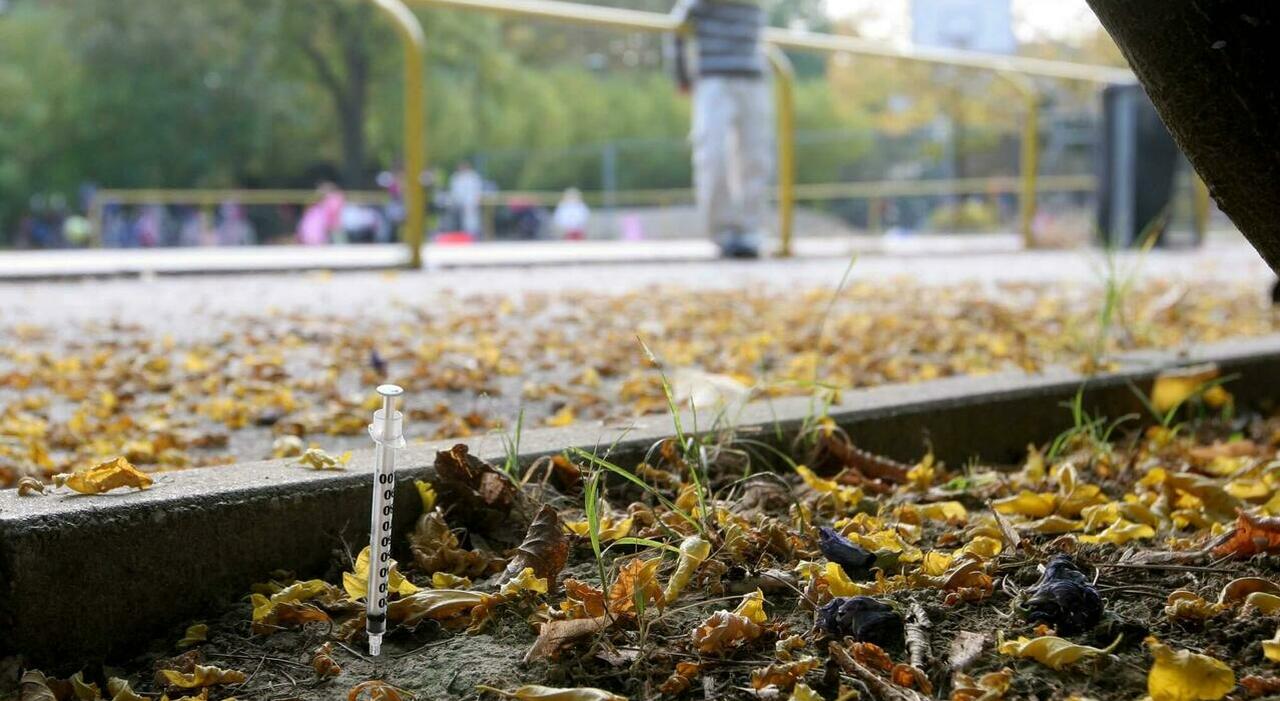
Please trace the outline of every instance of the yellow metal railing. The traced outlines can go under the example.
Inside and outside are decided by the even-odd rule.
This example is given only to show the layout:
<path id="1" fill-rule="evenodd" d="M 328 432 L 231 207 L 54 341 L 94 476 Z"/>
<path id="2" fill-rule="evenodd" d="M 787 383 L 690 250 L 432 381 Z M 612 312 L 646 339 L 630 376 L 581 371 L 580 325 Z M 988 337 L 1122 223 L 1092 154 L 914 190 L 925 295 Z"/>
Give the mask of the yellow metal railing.
<path id="1" fill-rule="evenodd" d="M 406 213 L 402 237 L 409 247 L 409 266 L 416 269 L 422 266 L 421 252 L 425 226 L 425 193 L 421 178 L 426 165 L 426 142 L 425 87 L 424 65 L 426 57 L 425 35 L 420 22 L 411 10 L 400 0 L 372 0 L 391 20 L 402 43 L 404 67 L 403 149 L 404 171 L 402 175 L 402 188 Z"/>

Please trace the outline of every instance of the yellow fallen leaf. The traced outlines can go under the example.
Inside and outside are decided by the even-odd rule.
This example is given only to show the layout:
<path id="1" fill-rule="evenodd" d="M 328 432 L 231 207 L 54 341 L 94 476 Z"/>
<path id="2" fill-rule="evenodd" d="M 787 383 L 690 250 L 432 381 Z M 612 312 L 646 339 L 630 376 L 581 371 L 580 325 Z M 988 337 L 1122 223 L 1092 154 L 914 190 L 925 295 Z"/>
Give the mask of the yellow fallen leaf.
<path id="1" fill-rule="evenodd" d="M 1280 597 L 1275 594 L 1263 592 L 1256 592 L 1249 595 L 1245 598 L 1243 608 L 1247 610 L 1256 610 L 1268 615 L 1280 611 Z"/>
<path id="2" fill-rule="evenodd" d="M 915 505 L 916 512 L 922 517 L 926 519 L 954 522 L 962 522 L 968 519 L 968 513 L 965 507 L 958 501 L 941 501 L 924 504 Z"/>
<path id="3" fill-rule="evenodd" d="M 168 686 L 187 689 L 229 684 L 237 684 L 246 681 L 247 677 L 243 671 L 222 669 L 215 666 L 195 665 L 192 671 L 188 673 L 182 673 L 175 670 L 160 670 L 160 674 Z"/>
<path id="4" fill-rule="evenodd" d="M 690 535 L 683 540 L 679 548 L 679 557 L 677 568 L 671 577 L 663 593 L 663 600 L 668 603 L 672 602 L 688 584 L 696 570 L 709 555 L 711 551 L 711 544 L 698 535 Z"/>
<path id="5" fill-rule="evenodd" d="M 1012 641 L 1000 641 L 997 650 L 1002 654 L 1015 657 L 1031 658 L 1055 670 L 1061 671 L 1066 666 L 1085 660 L 1108 654 L 1120 643 L 1120 636 L 1109 646 L 1103 649 L 1077 644 L 1057 636 L 1043 636 L 1032 639 L 1021 637 Z"/>
<path id="6" fill-rule="evenodd" d="M 947 571 L 953 563 L 955 558 L 953 555 L 936 551 L 926 552 L 920 564 L 920 573 L 929 576 L 937 576 L 941 575 Z"/>
<path id="7" fill-rule="evenodd" d="M 1278 629 L 1276 634 L 1271 640 L 1263 641 L 1262 644 L 1265 658 L 1274 662 L 1280 662 L 1280 629 Z"/>
<path id="8" fill-rule="evenodd" d="M 797 465 L 795 469 L 807 486 L 820 493 L 831 495 L 839 505 L 846 507 L 854 507 L 861 501 L 863 494 L 861 489 L 840 484 L 834 481 L 819 477 L 810 469 L 803 465 Z"/>
<path id="9" fill-rule="evenodd" d="M 545 424 L 552 427 L 564 427 L 573 424 L 576 420 L 576 415 L 572 405 L 567 405 L 545 420 Z"/>
<path id="10" fill-rule="evenodd" d="M 633 528 L 633 519 L 629 517 L 617 520 L 604 516 L 600 521 L 599 538 L 604 541 L 611 541 L 628 536 Z M 591 531 L 587 520 L 581 521 L 567 521 L 563 524 L 573 533 L 581 537 L 587 537 Z"/>
<path id="11" fill-rule="evenodd" d="M 1176 590 L 1168 596 L 1164 610 L 1166 615 L 1174 619 L 1206 620 L 1222 612 L 1225 607 L 1217 603 L 1211 603 L 1192 592 L 1185 590 Z"/>
<path id="12" fill-rule="evenodd" d="M 431 583 L 433 588 L 438 589 L 464 589 L 470 587 L 472 583 L 469 578 L 448 573 L 443 571 L 439 571 L 432 574 Z"/>
<path id="13" fill-rule="evenodd" d="M 788 701 L 826 701 L 823 697 L 810 687 L 802 682 L 798 682 L 794 687 Z"/>
<path id="14" fill-rule="evenodd" d="M 739 605 L 733 613 L 743 616 L 757 624 L 764 624 L 767 620 L 767 615 L 764 609 L 764 605 L 765 601 L 761 590 L 758 587 L 755 591 L 745 595 Z"/>
<path id="15" fill-rule="evenodd" d="M 1109 502 L 1107 503 L 1088 506 L 1082 509 L 1080 514 L 1084 520 L 1084 529 L 1089 532 L 1098 531 L 1122 519 L 1157 527 L 1160 522 L 1160 516 L 1156 514 L 1146 505 L 1136 502 Z"/>
<path id="16" fill-rule="evenodd" d="M 540 593 L 545 594 L 548 590 L 548 579 L 537 577 L 532 567 L 525 567 L 521 572 L 503 584 L 498 595 L 510 599 L 524 592 Z"/>
<path id="17" fill-rule="evenodd" d="M 414 484 L 421 501 L 422 507 L 422 513 L 429 513 L 434 509 L 437 499 L 437 495 L 432 485 L 426 481 L 420 480 L 415 480 Z"/>
<path id="18" fill-rule="evenodd" d="M 991 505 L 997 512 L 1007 515 L 1020 515 L 1032 518 L 1042 518 L 1050 515 L 1054 512 L 1057 502 L 1057 495 L 1050 493 L 1038 493 L 1024 490 L 1015 495 L 1010 497 L 994 500 Z"/>
<path id="19" fill-rule="evenodd" d="M 1057 515 L 1052 515 L 1047 517 L 1019 525 L 1020 530 L 1046 535 L 1058 535 L 1081 530 L 1084 526 L 1084 522 Z"/>
<path id="20" fill-rule="evenodd" d="M 1184 650 L 1175 651 L 1150 636 L 1147 640 L 1149 649 L 1155 660 L 1148 676 L 1148 692 L 1153 701 L 1215 701 L 1222 698 L 1235 687 L 1235 674 L 1225 663 L 1212 657 Z"/>
<path id="21" fill-rule="evenodd" d="M 110 701 L 147 701 L 147 698 L 142 696 L 133 690 L 127 680 L 116 677 L 110 677 L 107 681 L 107 688 Z"/>
<path id="22" fill-rule="evenodd" d="M 1077 538 L 1081 543 L 1110 543 L 1116 545 L 1122 545 L 1131 541 L 1136 540 L 1153 538 L 1156 534 L 1155 529 L 1145 524 L 1135 523 L 1122 520 L 1117 520 L 1100 533 L 1092 535 L 1082 535 Z"/>
<path id="23" fill-rule="evenodd" d="M 178 641 L 177 646 L 180 649 L 190 647 L 203 642 L 207 640 L 208 624 L 199 623 L 191 625 L 187 628 L 183 638 Z"/>
<path id="24" fill-rule="evenodd" d="M 513 690 L 503 690 L 483 685 L 476 686 L 478 690 L 485 691 L 521 701 L 627 701 L 627 698 L 600 689 L 588 687 L 570 688 L 558 688 L 529 684 Z"/>
<path id="25" fill-rule="evenodd" d="M 72 692 L 77 701 L 98 701 L 101 697 L 101 691 L 96 683 L 86 682 L 83 677 L 83 672 L 78 671 L 69 678 Z"/>
<path id="26" fill-rule="evenodd" d="M 1201 365 L 1164 371 L 1157 376 L 1151 391 L 1150 402 L 1156 411 L 1163 414 L 1181 405 L 1203 390 L 1205 384 L 1217 378 L 1219 374 L 1217 366 L 1210 364 Z"/>
<path id="27" fill-rule="evenodd" d="M 817 567 L 817 571 L 826 583 L 829 591 L 833 596 L 841 597 L 867 595 L 875 593 L 874 585 L 866 585 L 854 582 L 850 579 L 841 566 L 837 563 L 828 562 L 824 565 Z"/>
<path id="28" fill-rule="evenodd" d="M 343 572 L 343 586 L 351 599 L 357 601 L 363 599 L 367 594 L 370 549 L 367 545 L 358 555 L 354 568 L 354 572 Z M 402 597 L 414 594 L 420 589 L 410 582 L 399 572 L 395 561 L 391 559 L 389 568 L 388 583 L 388 589 Z"/>
<path id="29" fill-rule="evenodd" d="M 988 536 L 980 535 L 972 538 L 956 553 L 956 557 L 961 557 L 965 555 L 969 555 L 981 560 L 988 560 L 997 556 L 1001 551 L 1003 547 L 1000 540 Z"/>
<path id="30" fill-rule="evenodd" d="M 328 470 L 342 470 L 351 459 L 352 455 L 351 451 L 346 451 L 340 456 L 336 457 L 319 448 L 309 448 L 298 459 L 299 464 L 310 469 L 319 471 Z"/>
<path id="31" fill-rule="evenodd" d="M 85 494 L 100 494 L 117 488 L 128 487 L 140 489 L 149 488 L 153 483 L 151 477 L 139 471 L 124 457 L 118 457 L 113 460 L 102 463 L 83 471 L 79 471 L 72 474 L 60 474 L 54 476 L 55 484 L 59 486 L 65 485 L 77 492 Z"/>

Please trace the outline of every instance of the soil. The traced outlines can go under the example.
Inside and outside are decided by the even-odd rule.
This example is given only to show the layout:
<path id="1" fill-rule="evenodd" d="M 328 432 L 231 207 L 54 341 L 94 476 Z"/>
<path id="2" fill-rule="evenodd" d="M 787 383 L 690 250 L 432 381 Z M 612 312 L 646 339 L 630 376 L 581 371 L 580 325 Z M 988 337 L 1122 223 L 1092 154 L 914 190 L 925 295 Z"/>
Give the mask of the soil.
<path id="1" fill-rule="evenodd" d="M 967 529 L 939 519 L 925 519 L 914 545 L 924 552 L 945 552 L 977 541 L 993 500 L 1013 495 L 1033 464 L 992 467 L 975 462 L 955 470 L 940 469 L 927 486 L 899 483 L 901 466 L 842 450 L 844 435 L 818 424 L 792 455 L 863 491 L 863 499 L 842 507 L 783 462 L 766 460 L 755 447 L 721 435 L 708 447 L 709 506 L 750 514 L 753 543 L 734 560 L 723 549 L 731 520 L 707 531 L 719 545 L 685 592 L 662 608 L 649 604 L 640 615 L 620 613 L 614 626 L 568 645 L 553 659 L 521 662 L 538 636 L 540 621 L 559 617 L 565 590 L 519 595 L 499 605 L 478 632 L 466 632 L 467 619 L 429 620 L 412 629 L 392 628 L 378 660 L 367 657 L 362 629 L 337 640 L 340 618 L 252 635 L 248 600 L 208 615 L 208 639 L 194 648 L 202 663 L 246 672 L 246 682 L 212 688 L 209 699 L 345 699 L 358 683 L 380 678 L 397 688 L 403 699 L 467 699 L 529 683 L 560 687 L 597 687 L 634 699 L 657 698 L 679 661 L 702 664 L 687 691 L 665 696 L 688 698 L 789 698 L 790 688 L 753 691 L 751 673 L 783 660 L 774 644 L 795 634 L 804 642 L 794 657 L 815 656 L 820 663 L 801 680 L 830 700 L 841 692 L 868 688 L 827 655 L 831 637 L 815 629 L 813 608 L 831 595 L 802 583 L 779 585 L 762 572 L 796 571 L 799 561 L 825 562 L 816 544 L 816 526 L 834 522 L 854 537 L 872 516 L 906 534 L 904 509 L 957 500 L 967 509 Z M 1280 555 L 1233 556 L 1209 549 L 1233 530 L 1232 521 L 1204 513 L 1218 528 L 1160 524 L 1158 536 L 1118 544 L 1085 542 L 1082 533 L 1039 535 L 1028 527 L 1034 522 L 1015 514 L 1004 517 L 1021 539 L 981 562 L 990 587 L 967 602 L 948 602 L 948 590 L 909 579 L 916 565 L 894 566 L 895 556 L 879 555 L 883 588 L 873 595 L 905 615 L 917 606 L 927 612 L 929 651 L 922 669 L 932 688 L 926 697 L 951 698 L 958 679 L 949 661 L 955 640 L 980 635 L 983 649 L 963 670 L 974 679 L 1008 667 L 1013 673 L 1007 699 L 1133 699 L 1144 695 L 1152 657 L 1144 640 L 1150 635 L 1176 650 L 1188 650 L 1224 661 L 1240 680 L 1247 675 L 1274 677 L 1274 664 L 1264 657 L 1261 644 L 1277 631 L 1278 618 L 1230 606 L 1204 620 L 1174 618 L 1164 609 L 1170 593 L 1184 588 L 1212 602 L 1226 583 L 1241 576 L 1274 578 Z M 1228 413 L 1178 426 L 1178 432 L 1149 426 L 1103 444 L 1078 431 L 1055 457 L 1042 460 L 1052 482 L 1068 464 L 1076 471 L 1075 484 L 1100 486 L 1100 501 L 1140 500 L 1158 468 L 1210 481 L 1195 450 L 1242 459 L 1236 477 L 1276 460 L 1280 419 Z M 1103 618 L 1069 640 L 1112 651 L 1060 671 L 997 651 L 998 641 L 1046 634 L 1024 618 L 1024 602 L 1051 554 L 1068 553 L 1104 599 Z M 715 610 L 733 610 L 759 584 L 764 591 L 768 619 L 759 637 L 739 646 L 700 653 L 690 636 Z M 159 695 L 153 672 L 182 652 L 173 645 L 192 622 L 184 623 L 139 656 L 110 668 L 85 670 L 89 679 L 124 676 L 140 694 Z M 655 445 L 650 466 L 637 468 L 667 499 L 678 500 L 681 470 L 690 474 L 676 443 Z M 624 564 L 637 557 L 665 559 L 657 574 L 659 586 L 669 579 L 677 558 L 663 550 L 630 543 L 607 549 L 602 564 L 615 588 Z M 567 566 L 554 578 L 600 586 L 599 570 L 588 539 L 571 535 Z M 554 482 L 534 492 L 556 506 L 564 522 L 583 518 L 582 483 L 557 489 Z M 628 512 L 675 515 L 647 495 L 620 481 L 608 493 L 617 504 L 641 496 Z M 633 534 L 675 545 L 693 530 L 677 518 L 665 518 L 668 528 L 645 526 L 642 517 Z M 312 653 L 327 641 L 342 672 L 321 680 L 312 668 Z M 401 568 L 418 586 L 431 587 L 430 578 L 405 557 Z M 350 554 L 336 549 L 329 582 L 351 567 Z M 495 592 L 497 574 L 472 584 L 476 591 Z M 483 536 L 463 533 L 463 547 L 485 548 Z M 888 648 L 893 662 L 907 662 L 908 650 Z M 745 467 L 776 472 L 743 480 Z M 1249 698 L 1238 685 L 1231 698 Z M 604 512 L 619 520 L 622 510 Z"/>

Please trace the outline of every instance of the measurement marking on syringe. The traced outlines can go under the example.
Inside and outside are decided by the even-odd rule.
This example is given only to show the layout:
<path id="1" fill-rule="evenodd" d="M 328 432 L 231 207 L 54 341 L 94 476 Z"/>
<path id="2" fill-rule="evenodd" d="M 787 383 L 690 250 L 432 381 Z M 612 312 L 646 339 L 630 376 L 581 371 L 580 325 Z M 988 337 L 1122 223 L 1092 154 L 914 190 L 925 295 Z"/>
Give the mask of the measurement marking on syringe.
<path id="1" fill-rule="evenodd" d="M 375 412 L 373 422 L 369 427 L 370 434 L 376 445 L 369 556 L 371 562 L 366 601 L 366 629 L 368 634 L 370 655 L 379 656 L 382 636 L 385 632 L 392 533 L 395 482 L 394 465 L 395 450 L 403 445 L 403 415 L 395 411 L 394 398 L 404 392 L 399 386 L 383 384 L 376 389 L 383 399 L 382 409 Z"/>

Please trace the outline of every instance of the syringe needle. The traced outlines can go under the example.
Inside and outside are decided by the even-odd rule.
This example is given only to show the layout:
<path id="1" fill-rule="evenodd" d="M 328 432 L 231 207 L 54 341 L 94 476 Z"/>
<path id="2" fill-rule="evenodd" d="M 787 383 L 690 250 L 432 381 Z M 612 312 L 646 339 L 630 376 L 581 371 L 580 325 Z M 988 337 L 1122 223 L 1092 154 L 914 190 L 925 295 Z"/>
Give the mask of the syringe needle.
<path id="1" fill-rule="evenodd" d="M 376 390 L 383 398 L 383 408 L 376 411 L 369 432 L 376 445 L 369 554 L 369 573 L 366 596 L 366 627 L 368 635 L 370 656 L 379 657 L 382 637 L 385 632 L 395 483 L 394 466 L 395 449 L 403 445 L 403 415 L 394 410 L 394 398 L 402 394 L 404 390 L 397 385 L 380 385 Z"/>

